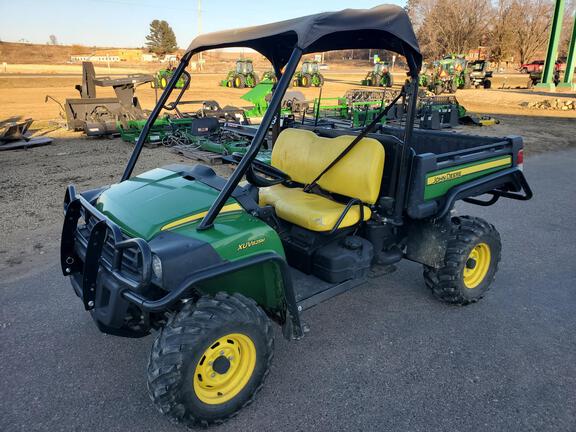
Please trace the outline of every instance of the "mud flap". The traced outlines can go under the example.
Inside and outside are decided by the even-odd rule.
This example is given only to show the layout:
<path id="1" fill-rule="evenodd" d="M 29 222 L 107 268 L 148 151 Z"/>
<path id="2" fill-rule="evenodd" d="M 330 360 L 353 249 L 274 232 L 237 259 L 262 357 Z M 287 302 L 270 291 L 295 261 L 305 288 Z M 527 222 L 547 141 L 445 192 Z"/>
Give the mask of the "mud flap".
<path id="1" fill-rule="evenodd" d="M 444 263 L 449 234 L 451 227 L 449 220 L 444 219 L 438 221 L 424 220 L 416 221 L 412 221 L 408 228 L 405 258 L 432 267 L 437 268 L 441 267 Z"/>

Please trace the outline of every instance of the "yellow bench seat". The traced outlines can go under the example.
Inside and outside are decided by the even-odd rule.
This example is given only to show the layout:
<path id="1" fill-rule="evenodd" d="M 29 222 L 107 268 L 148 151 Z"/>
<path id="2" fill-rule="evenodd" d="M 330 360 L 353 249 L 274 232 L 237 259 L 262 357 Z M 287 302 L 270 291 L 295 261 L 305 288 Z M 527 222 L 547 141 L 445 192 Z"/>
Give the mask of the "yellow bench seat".
<path id="1" fill-rule="evenodd" d="M 309 230 L 320 232 L 329 231 L 333 228 L 345 209 L 346 205 L 331 200 L 322 196 L 305 192 L 299 188 L 289 188 L 279 184 L 274 186 L 260 189 L 260 196 L 259 194 L 260 205 L 270 205 L 274 207 L 277 214 L 280 218 Z M 339 228 L 344 228 L 352 226 L 358 223 L 360 218 L 360 205 L 354 205 L 346 214 Z M 363 209 L 364 215 L 364 221 L 370 219 L 371 213 L 370 209 L 365 205 Z"/>
<path id="2" fill-rule="evenodd" d="M 377 201 L 381 184 L 385 156 L 383 147 L 376 139 L 364 138 L 337 163 L 321 177 L 317 184 L 324 191 L 364 202 L 364 220 L 370 219 L 371 213 L 369 206 Z M 271 164 L 289 175 L 292 181 L 301 185 L 309 184 L 334 160 L 345 150 L 356 137 L 348 135 L 331 138 L 317 136 L 313 131 L 299 129 L 285 129 L 279 135 L 272 152 Z M 259 205 L 272 205 L 278 217 L 299 226 L 312 231 L 330 231 L 343 213 L 347 205 L 316 194 L 304 192 L 301 187 L 291 188 L 279 184 L 259 190 Z M 360 205 L 353 205 L 346 214 L 338 228 L 350 227 L 360 222 Z"/>

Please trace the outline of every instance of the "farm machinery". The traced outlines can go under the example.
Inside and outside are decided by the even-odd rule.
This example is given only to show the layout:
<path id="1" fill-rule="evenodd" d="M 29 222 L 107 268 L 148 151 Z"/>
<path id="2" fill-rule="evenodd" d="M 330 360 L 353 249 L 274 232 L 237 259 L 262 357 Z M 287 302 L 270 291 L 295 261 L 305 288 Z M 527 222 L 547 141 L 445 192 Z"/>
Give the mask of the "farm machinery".
<path id="1" fill-rule="evenodd" d="M 470 78 L 467 67 L 467 62 L 463 57 L 452 55 L 444 58 L 444 59 L 433 62 L 431 68 L 425 78 L 421 79 L 421 83 L 425 83 L 428 89 L 437 95 L 441 94 L 445 92 L 451 93 L 455 93 L 457 89 L 470 88 Z"/>
<path id="2" fill-rule="evenodd" d="M 367 73 L 366 77 L 361 81 L 361 85 L 367 86 L 382 87 L 392 87 L 393 83 L 393 77 L 390 71 L 390 63 L 381 61 L 374 64 L 373 70 Z"/>
<path id="3" fill-rule="evenodd" d="M 150 82 L 152 88 L 157 88 L 162 90 L 166 88 L 174 72 L 174 68 L 169 68 L 165 69 L 162 69 L 157 72 L 154 77 L 154 80 Z M 186 76 L 181 76 L 178 80 L 176 84 L 176 88 L 180 89 L 185 87 L 187 83 L 186 80 Z"/>
<path id="4" fill-rule="evenodd" d="M 142 109 L 138 99 L 135 95 L 135 88 L 143 84 L 154 81 L 154 76 L 145 74 L 134 74 L 116 78 L 104 77 L 96 77 L 93 62 L 82 62 L 82 84 L 74 86 L 80 94 L 80 98 L 67 98 L 63 105 L 50 96 L 46 96 L 46 102 L 50 99 L 55 101 L 60 105 L 69 130 L 82 130 L 89 136 L 100 136 L 118 133 L 116 125 L 118 121 L 139 120 L 145 119 L 146 115 Z M 117 97 L 97 97 L 97 87 L 112 87 Z"/>
<path id="5" fill-rule="evenodd" d="M 268 70 L 263 73 L 260 81 L 269 81 L 275 84 L 278 80 L 276 75 L 274 71 L 272 70 Z"/>
<path id="6" fill-rule="evenodd" d="M 324 84 L 324 79 L 323 75 L 319 71 L 319 62 L 315 61 L 304 61 L 302 64 L 301 70 L 295 73 L 293 78 L 292 85 L 295 87 L 308 87 L 312 86 L 316 87 L 320 87 Z"/>
<path id="7" fill-rule="evenodd" d="M 469 62 L 468 65 L 470 81 L 471 85 L 476 88 L 481 87 L 487 89 L 491 88 L 492 84 L 491 80 L 489 79 L 493 77 L 493 72 L 490 68 L 490 63 L 486 60 L 474 60 L 476 61 Z"/>
<path id="8" fill-rule="evenodd" d="M 232 88 L 243 88 L 247 87 L 252 88 L 258 84 L 259 80 L 256 72 L 255 74 L 252 60 L 241 59 L 236 61 L 235 69 L 230 71 L 225 79 L 220 82 L 221 86 Z"/>

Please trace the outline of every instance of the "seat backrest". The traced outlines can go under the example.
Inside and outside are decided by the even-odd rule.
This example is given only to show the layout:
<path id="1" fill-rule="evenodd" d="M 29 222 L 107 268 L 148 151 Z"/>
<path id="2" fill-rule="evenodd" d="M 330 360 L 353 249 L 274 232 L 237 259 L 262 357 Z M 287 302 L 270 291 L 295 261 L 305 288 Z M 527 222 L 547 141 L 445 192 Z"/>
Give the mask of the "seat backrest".
<path id="1" fill-rule="evenodd" d="M 278 137 L 272 152 L 272 165 L 280 169 L 290 176 L 292 180 L 306 185 L 312 182 L 351 142 L 356 137 L 348 135 L 331 138 L 319 137 L 312 131 L 300 129 L 285 129 Z M 378 198 L 383 173 L 385 153 L 382 144 L 372 138 L 362 138 L 347 155 L 322 176 L 318 183 L 320 187 L 327 191 L 358 199 L 369 204 L 374 204 Z"/>

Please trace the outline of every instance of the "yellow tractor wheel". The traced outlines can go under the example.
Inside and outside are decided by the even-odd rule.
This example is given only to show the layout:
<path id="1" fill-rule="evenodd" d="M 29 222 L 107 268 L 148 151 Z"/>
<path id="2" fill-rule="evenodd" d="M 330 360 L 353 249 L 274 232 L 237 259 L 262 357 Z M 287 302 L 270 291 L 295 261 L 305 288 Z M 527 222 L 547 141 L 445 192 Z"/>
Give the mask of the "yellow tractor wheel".
<path id="1" fill-rule="evenodd" d="M 424 266 L 424 276 L 426 284 L 440 300 L 448 303 L 464 305 L 478 301 L 490 288 L 496 272 L 501 255 L 501 244 L 500 235 L 493 225 L 479 218 L 468 216 L 461 216 L 453 218 L 446 248 L 446 252 L 443 263 L 438 268 L 430 266 Z"/>
<path id="2" fill-rule="evenodd" d="M 154 342 L 148 366 L 148 386 L 151 397 L 161 411 L 173 419 L 191 426 L 205 426 L 224 421 L 231 417 L 240 409 L 250 403 L 261 387 L 269 371 L 273 354 L 273 332 L 269 318 L 254 301 L 236 293 L 232 294 L 222 292 L 212 296 L 205 296 L 195 301 L 189 301 L 167 323 Z"/>

